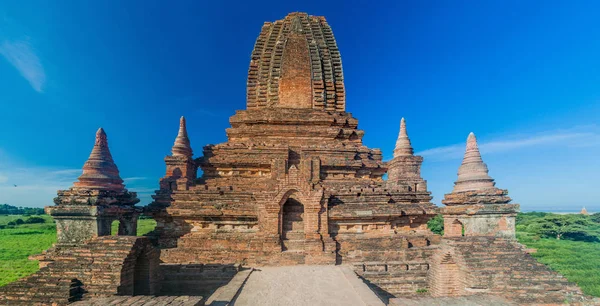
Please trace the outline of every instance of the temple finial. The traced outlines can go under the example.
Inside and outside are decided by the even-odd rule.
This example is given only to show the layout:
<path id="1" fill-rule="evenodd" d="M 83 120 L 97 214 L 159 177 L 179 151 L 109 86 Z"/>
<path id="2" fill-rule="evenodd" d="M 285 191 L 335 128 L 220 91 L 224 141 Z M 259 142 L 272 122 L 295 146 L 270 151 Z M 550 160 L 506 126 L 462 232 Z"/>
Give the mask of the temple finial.
<path id="1" fill-rule="evenodd" d="M 495 184 L 493 179 L 488 174 L 488 170 L 487 166 L 483 161 L 480 154 L 475 135 L 472 132 L 468 135 L 466 148 L 463 160 L 458 172 L 458 178 L 455 184 L 453 192 L 476 190 L 480 190 L 494 188 Z"/>
<path id="2" fill-rule="evenodd" d="M 114 162 L 108 146 L 107 136 L 105 132 L 102 128 L 99 128 L 96 133 L 95 143 L 91 153 L 88 159 L 84 164 L 82 174 L 74 184 L 74 187 L 84 189 L 120 190 L 124 189 L 123 181 L 120 177 L 118 168 Z"/>
<path id="3" fill-rule="evenodd" d="M 172 149 L 172 156 L 188 157 L 192 157 L 193 154 L 187 132 L 185 117 L 184 119 L 183 115 L 180 119 L 180 124 L 178 134 L 175 140 L 174 145 Z"/>
<path id="4" fill-rule="evenodd" d="M 406 130 L 406 125 L 405 120 L 403 117 L 401 120 L 399 136 L 398 137 L 394 151 L 394 157 L 401 156 L 413 155 L 413 149 L 411 145 L 411 143 Z"/>

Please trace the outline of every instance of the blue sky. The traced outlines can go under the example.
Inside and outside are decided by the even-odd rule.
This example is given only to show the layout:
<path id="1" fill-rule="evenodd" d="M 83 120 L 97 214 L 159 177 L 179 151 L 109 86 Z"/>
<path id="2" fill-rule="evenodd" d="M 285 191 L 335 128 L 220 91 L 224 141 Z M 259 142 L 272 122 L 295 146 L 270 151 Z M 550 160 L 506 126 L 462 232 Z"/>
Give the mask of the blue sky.
<path id="1" fill-rule="evenodd" d="M 245 106 L 245 86 L 250 54 L 263 22 L 281 19 L 290 11 L 303 11 L 328 18 L 341 51 L 347 91 L 347 110 L 359 119 L 359 128 L 365 130 L 364 144 L 382 149 L 387 160 L 391 157 L 401 117 L 405 117 L 414 149 L 425 158 L 422 171 L 438 206 L 445 193 L 451 191 L 468 133 L 474 131 L 478 137 L 483 156 L 498 187 L 508 189 L 515 202 L 522 204 L 522 210 L 578 210 L 585 206 L 591 211 L 600 211 L 600 48 L 600 3 L 593 1 L 393 1 L 389 2 L 315 1 L 170 1 L 84 1 L 63 1 L 51 5 L 46 1 L 4 1 L 0 6 L 0 203 L 31 206 L 50 206 L 57 189 L 68 188 L 77 176 L 93 145 L 95 131 L 101 126 L 106 130 L 113 156 L 129 189 L 139 192 L 143 204 L 149 203 L 151 195 L 164 171 L 164 156 L 168 154 L 176 136 L 179 116 L 186 116 L 192 145 L 197 157 L 205 144 L 224 142 L 229 116 Z"/>

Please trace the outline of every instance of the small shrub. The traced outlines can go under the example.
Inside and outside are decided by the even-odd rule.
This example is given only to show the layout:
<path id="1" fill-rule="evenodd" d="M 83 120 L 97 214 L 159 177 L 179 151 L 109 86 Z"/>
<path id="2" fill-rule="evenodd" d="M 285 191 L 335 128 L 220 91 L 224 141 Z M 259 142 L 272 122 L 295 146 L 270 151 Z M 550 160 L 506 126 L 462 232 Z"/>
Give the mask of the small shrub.
<path id="1" fill-rule="evenodd" d="M 423 294 L 428 292 L 428 290 L 424 288 L 420 288 L 422 289 L 418 289 L 417 288 L 416 293 Z"/>
<path id="2" fill-rule="evenodd" d="M 24 223 L 31 224 L 45 223 L 47 221 L 44 218 L 40 217 L 32 216 L 34 217 L 30 217 L 24 221 L 26 222 Z"/>
<path id="3" fill-rule="evenodd" d="M 443 235 L 444 231 L 444 222 L 443 218 L 441 214 L 438 214 L 433 218 L 429 220 L 427 224 L 429 229 L 434 233 L 436 234 Z"/>
<path id="4" fill-rule="evenodd" d="M 16 225 L 21 225 L 26 223 L 21 219 L 19 219 L 21 218 L 17 219 L 14 221 Z"/>

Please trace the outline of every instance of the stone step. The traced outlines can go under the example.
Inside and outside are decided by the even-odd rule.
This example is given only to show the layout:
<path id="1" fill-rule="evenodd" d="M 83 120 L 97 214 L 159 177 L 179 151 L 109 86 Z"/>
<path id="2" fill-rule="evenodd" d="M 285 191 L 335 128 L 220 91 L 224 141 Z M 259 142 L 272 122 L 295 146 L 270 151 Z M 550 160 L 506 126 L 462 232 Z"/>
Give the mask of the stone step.
<path id="1" fill-rule="evenodd" d="M 379 272 L 374 271 L 372 272 L 366 272 L 356 273 L 366 278 L 375 280 L 376 279 L 385 279 L 397 277 L 408 277 L 421 276 L 425 277 L 426 276 L 428 272 L 425 270 L 405 270 L 407 271 L 393 272 L 383 272 L 385 271 Z"/>
<path id="2" fill-rule="evenodd" d="M 291 250 L 287 250 L 279 254 L 278 258 L 276 258 L 276 262 L 277 261 L 282 265 L 303 264 L 305 263 L 305 252 L 303 251 Z"/>
<path id="3" fill-rule="evenodd" d="M 401 285 L 416 285 L 427 286 L 427 281 L 425 277 L 422 277 L 418 278 L 401 278 L 381 279 L 376 281 L 376 284 L 381 287 L 397 287 Z"/>
<path id="4" fill-rule="evenodd" d="M 302 252 L 305 248 L 305 244 L 306 244 L 305 240 L 291 240 L 284 239 L 282 241 L 284 249 L 285 250 L 302 250 Z"/>
<path id="5" fill-rule="evenodd" d="M 305 239 L 305 235 L 304 231 L 284 231 L 282 237 L 283 239 L 292 240 L 301 240 Z"/>
<path id="6" fill-rule="evenodd" d="M 283 231 L 304 231 L 304 225 L 303 221 L 291 221 L 289 222 L 284 222 L 282 226 Z"/>

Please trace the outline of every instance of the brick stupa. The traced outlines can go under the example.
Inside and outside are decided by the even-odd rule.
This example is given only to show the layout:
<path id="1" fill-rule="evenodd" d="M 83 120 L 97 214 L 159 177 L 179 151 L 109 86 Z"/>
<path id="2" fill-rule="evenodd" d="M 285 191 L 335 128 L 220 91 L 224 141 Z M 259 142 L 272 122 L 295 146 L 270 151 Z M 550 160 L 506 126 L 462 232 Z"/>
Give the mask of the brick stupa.
<path id="1" fill-rule="evenodd" d="M 515 218 L 519 208 L 519 204 L 509 204 L 511 200 L 508 196 L 508 191 L 495 187 L 495 182 L 488 174 L 488 169 L 481 157 L 475 135 L 471 132 L 467 139 L 467 144 L 463 160 L 458 172 L 458 178 L 451 193 L 447 194 L 442 201 L 447 207 L 440 209 L 445 218 L 445 236 L 456 236 L 487 235 L 491 234 L 514 239 L 515 235 Z M 456 226 L 457 222 L 461 222 L 460 229 Z"/>
<path id="2" fill-rule="evenodd" d="M 88 160 L 84 163 L 82 175 L 78 179 L 78 181 L 73 184 L 74 189 L 86 190 L 108 190 L 119 191 L 124 190 L 123 180 L 121 178 L 117 167 L 114 162 L 108 146 L 107 136 L 103 129 L 99 128 L 97 132 L 94 146 Z"/>
<path id="3" fill-rule="evenodd" d="M 58 196 L 54 200 L 56 206 L 46 207 L 46 212 L 54 217 L 57 223 L 57 235 L 59 244 L 80 244 L 91 238 L 111 234 L 111 223 L 115 220 L 120 220 L 119 232 L 123 234 L 135 234 L 137 225 L 137 217 L 140 211 L 133 206 L 140 201 L 134 192 L 129 192 L 124 186 L 117 167 L 114 162 L 108 146 L 107 135 L 101 127 L 97 132 L 94 145 L 88 160 L 84 164 L 82 174 L 69 190 L 58 190 Z"/>

